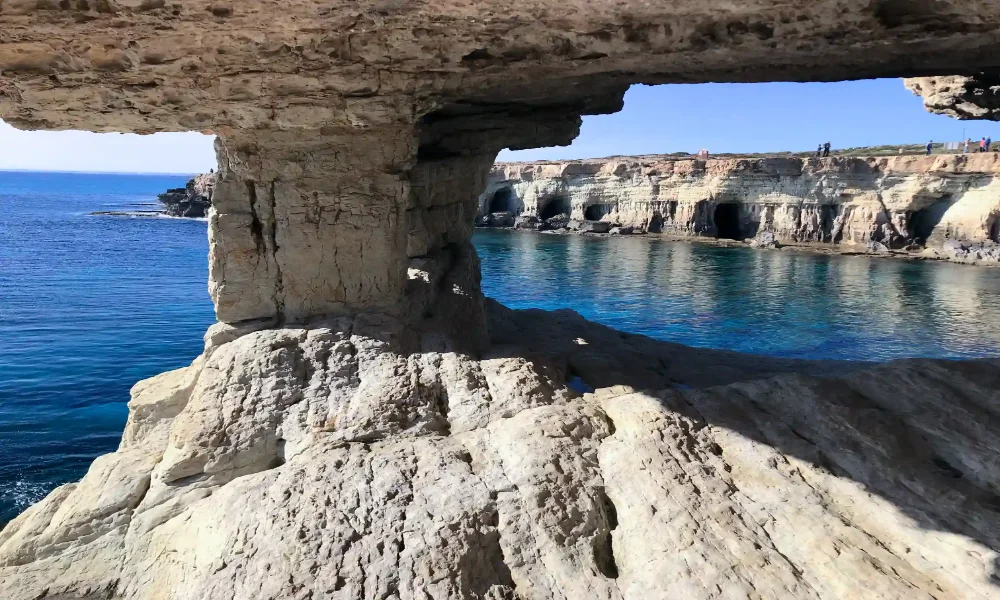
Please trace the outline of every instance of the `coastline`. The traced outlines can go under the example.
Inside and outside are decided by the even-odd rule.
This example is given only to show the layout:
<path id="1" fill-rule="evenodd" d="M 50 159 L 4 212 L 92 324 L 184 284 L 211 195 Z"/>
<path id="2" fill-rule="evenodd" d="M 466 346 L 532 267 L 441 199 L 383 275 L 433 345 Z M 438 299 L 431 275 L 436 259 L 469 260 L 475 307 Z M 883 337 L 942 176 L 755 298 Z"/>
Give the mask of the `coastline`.
<path id="1" fill-rule="evenodd" d="M 938 249 L 926 248 L 919 251 L 900 249 L 888 249 L 883 252 L 872 252 L 862 245 L 834 245 L 817 242 L 785 242 L 772 246 L 753 246 L 749 240 L 743 241 L 696 236 L 689 236 L 667 233 L 637 232 L 625 235 L 606 233 L 582 232 L 565 229 L 539 231 L 512 227 L 477 227 L 475 231 L 497 231 L 510 233 L 561 236 L 576 236 L 597 239 L 617 238 L 622 237 L 655 240 L 672 243 L 679 242 L 726 248 L 740 248 L 757 251 L 764 250 L 798 252 L 805 254 L 836 256 L 859 256 L 884 259 L 939 262 L 975 267 L 1000 268 L 1000 262 L 992 260 L 962 260 L 942 255 Z"/>

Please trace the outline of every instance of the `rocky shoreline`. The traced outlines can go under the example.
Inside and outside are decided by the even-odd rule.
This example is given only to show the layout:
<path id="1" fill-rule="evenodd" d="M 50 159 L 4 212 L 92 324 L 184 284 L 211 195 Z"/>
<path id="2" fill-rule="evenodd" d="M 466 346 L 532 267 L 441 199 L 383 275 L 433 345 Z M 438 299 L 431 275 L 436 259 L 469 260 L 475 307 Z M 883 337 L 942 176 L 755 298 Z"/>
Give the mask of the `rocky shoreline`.
<path id="1" fill-rule="evenodd" d="M 157 195 L 158 203 L 145 203 L 140 206 L 161 206 L 156 209 L 120 210 L 110 211 L 96 211 L 89 214 L 97 216 L 144 217 L 165 217 L 203 219 L 207 218 L 217 180 L 217 176 L 213 173 L 200 174 L 188 181 L 185 187 L 169 189 Z"/>
<path id="2" fill-rule="evenodd" d="M 730 240 L 758 248 L 794 246 L 804 250 L 942 260 L 981 265 L 1000 265 L 1000 158 L 995 154 L 816 159 L 786 158 L 733 158 L 704 160 L 659 156 L 556 162 L 498 163 L 490 173 L 486 191 L 478 197 L 477 226 L 594 234 L 624 235 L 645 233 L 697 240 Z"/>

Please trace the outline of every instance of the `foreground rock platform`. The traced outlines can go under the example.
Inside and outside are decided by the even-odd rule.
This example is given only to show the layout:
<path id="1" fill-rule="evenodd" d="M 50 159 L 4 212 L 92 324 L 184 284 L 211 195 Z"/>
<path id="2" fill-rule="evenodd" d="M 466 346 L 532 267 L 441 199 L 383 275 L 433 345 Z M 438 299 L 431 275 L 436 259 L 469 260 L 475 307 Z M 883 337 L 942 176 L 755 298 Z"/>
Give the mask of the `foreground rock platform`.
<path id="1" fill-rule="evenodd" d="M 625 334 L 587 322 L 574 313 L 515 312 L 489 303 L 494 349 L 480 360 L 435 346 L 435 339 L 408 334 L 392 318 L 360 317 L 292 329 L 270 329 L 208 340 L 206 353 L 191 366 L 136 384 L 120 450 L 97 460 L 81 482 L 60 487 L 5 528 L 0 536 L 0 575 L 4 598 L 171 599 L 290 598 L 995 598 L 1000 534 L 996 430 L 1000 422 L 1000 361 L 901 361 L 880 366 L 792 361 L 692 349 Z M 582 395 L 566 385 L 573 378 L 598 388 Z"/>

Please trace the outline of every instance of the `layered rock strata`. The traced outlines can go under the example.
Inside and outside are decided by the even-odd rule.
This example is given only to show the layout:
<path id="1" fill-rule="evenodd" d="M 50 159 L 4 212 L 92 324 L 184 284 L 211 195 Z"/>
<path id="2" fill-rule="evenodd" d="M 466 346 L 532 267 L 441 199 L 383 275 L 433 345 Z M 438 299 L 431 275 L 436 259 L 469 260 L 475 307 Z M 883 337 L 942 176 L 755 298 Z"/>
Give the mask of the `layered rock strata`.
<path id="1" fill-rule="evenodd" d="M 207 216 L 210 207 L 215 185 L 215 175 L 212 173 L 199 175 L 189 180 L 184 188 L 170 189 L 158 196 L 159 202 L 164 205 L 164 211 L 168 216 L 193 218 L 203 218 Z"/>
<path id="2" fill-rule="evenodd" d="M 798 159 L 788 158 L 691 160 L 662 157 L 631 157 L 581 161 L 498 164 L 490 174 L 489 187 L 479 198 L 479 215 L 504 210 L 516 215 L 544 219 L 563 213 L 574 219 L 625 225 L 652 232 L 748 240 L 766 231 L 779 242 L 820 242 L 856 245 L 878 242 L 895 248 L 911 244 L 941 248 L 950 240 L 966 244 L 1000 242 L 1000 155 L 992 153 L 919 157 Z"/>
<path id="3" fill-rule="evenodd" d="M 62 487 L 0 531 L 0 597 L 20 598 L 598 598 L 703 597 L 845 598 L 986 597 L 996 590 L 996 363 L 905 362 L 834 380 L 807 379 L 787 372 L 818 367 L 725 355 L 709 370 L 706 354 L 599 329 L 576 318 L 512 314 L 484 302 L 470 237 L 479 198 L 498 150 L 569 143 L 583 115 L 619 111 L 625 89 L 633 83 L 831 79 L 907 75 L 972 75 L 996 65 L 1000 6 L 988 0 L 921 2 L 886 0 L 609 2 L 363 0 L 359 2 L 213 2 L 142 0 L 4 0 L 0 5 L 0 116 L 21 128 L 141 132 L 195 130 L 217 133 L 220 171 L 210 219 L 210 289 L 220 323 L 207 332 L 205 353 L 192 366 L 137 385 L 120 450 L 97 460 L 81 482 Z M 733 386 L 678 392 L 702 381 Z M 566 380 L 599 389 L 578 397 Z"/>

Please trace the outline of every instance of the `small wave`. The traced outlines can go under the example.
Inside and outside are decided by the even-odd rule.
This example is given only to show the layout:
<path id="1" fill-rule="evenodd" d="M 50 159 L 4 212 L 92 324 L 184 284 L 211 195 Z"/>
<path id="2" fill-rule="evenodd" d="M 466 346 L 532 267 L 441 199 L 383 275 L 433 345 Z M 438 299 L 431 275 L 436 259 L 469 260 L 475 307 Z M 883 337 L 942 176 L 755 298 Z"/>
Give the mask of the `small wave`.
<path id="1" fill-rule="evenodd" d="M 5 484 L 0 484 L 0 504 L 5 504 L 13 506 L 18 514 L 44 497 L 50 491 L 48 486 L 42 483 L 36 482 L 32 482 L 19 479 Z"/>

